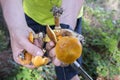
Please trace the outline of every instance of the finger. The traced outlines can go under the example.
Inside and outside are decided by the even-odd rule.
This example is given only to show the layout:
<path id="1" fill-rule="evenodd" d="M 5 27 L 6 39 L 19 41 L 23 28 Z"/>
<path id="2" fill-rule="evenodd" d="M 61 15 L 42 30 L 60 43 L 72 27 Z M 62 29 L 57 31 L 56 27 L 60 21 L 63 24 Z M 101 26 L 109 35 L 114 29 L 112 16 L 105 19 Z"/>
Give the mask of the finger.
<path id="1" fill-rule="evenodd" d="M 64 63 L 60 61 L 60 60 L 55 57 L 51 59 L 53 60 L 52 61 L 55 66 L 59 66 L 64 67 L 69 66 L 69 64 Z"/>
<path id="2" fill-rule="evenodd" d="M 49 51 L 49 55 L 51 58 L 56 56 L 55 53 L 55 48 L 54 48 Z"/>
<path id="3" fill-rule="evenodd" d="M 37 47 L 42 48 L 43 46 L 43 41 L 39 40 L 40 39 L 36 39 L 35 38 L 34 43 Z"/>
<path id="4" fill-rule="evenodd" d="M 44 44 L 43 38 L 38 38 L 38 42 L 40 43 L 41 47 L 42 49 Z"/>
<path id="5" fill-rule="evenodd" d="M 43 51 L 38 47 L 31 43 L 27 40 L 24 40 L 23 44 L 25 45 L 23 47 L 26 51 L 27 49 L 27 53 L 28 52 L 34 56 L 43 56 Z"/>
<path id="6" fill-rule="evenodd" d="M 55 57 L 56 58 L 52 61 L 55 66 L 60 66 L 61 65 L 61 61 L 59 60 Z"/>
<path id="7" fill-rule="evenodd" d="M 51 41 L 47 43 L 46 46 L 46 50 L 48 50 L 48 51 L 52 49 L 55 45 L 53 41 Z"/>

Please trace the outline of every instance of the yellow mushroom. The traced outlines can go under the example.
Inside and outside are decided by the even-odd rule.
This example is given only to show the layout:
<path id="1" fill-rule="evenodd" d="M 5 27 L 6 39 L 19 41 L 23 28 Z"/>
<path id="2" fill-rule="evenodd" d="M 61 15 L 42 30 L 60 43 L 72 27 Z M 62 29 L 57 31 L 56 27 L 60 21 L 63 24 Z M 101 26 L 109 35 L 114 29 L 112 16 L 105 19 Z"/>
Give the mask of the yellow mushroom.
<path id="1" fill-rule="evenodd" d="M 56 57 L 61 61 L 67 64 L 71 64 L 72 63 L 81 56 L 82 50 L 82 46 L 78 39 L 74 37 L 64 36 L 66 37 L 61 37 L 58 42 L 57 42 L 55 47 Z"/>
<path id="2" fill-rule="evenodd" d="M 24 58 L 19 58 L 20 63 L 24 65 L 32 63 L 35 67 L 37 67 L 47 64 L 49 60 L 47 57 L 43 58 L 40 56 L 32 56 L 31 54 L 24 50 L 22 53 L 23 57 Z M 30 31 L 29 36 L 28 38 L 31 43 L 35 42 L 34 41 L 34 36 L 32 32 L 31 33 Z"/>
<path id="3" fill-rule="evenodd" d="M 48 63 L 49 59 L 45 57 L 46 58 L 42 58 L 41 56 L 36 56 L 32 58 L 32 64 L 36 67 L 38 67 L 44 65 Z"/>

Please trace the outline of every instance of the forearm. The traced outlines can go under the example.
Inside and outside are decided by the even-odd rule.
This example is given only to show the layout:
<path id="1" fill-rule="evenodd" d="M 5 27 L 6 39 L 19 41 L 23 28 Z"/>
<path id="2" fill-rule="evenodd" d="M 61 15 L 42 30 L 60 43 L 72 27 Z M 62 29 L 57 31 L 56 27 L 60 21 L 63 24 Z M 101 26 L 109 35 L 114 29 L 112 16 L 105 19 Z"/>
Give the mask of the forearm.
<path id="1" fill-rule="evenodd" d="M 10 32 L 15 31 L 17 30 L 15 29 L 22 28 L 20 29 L 24 28 L 23 29 L 27 26 L 25 19 L 24 13 L 22 5 L 22 0 L 1 0 L 1 4 L 3 12 L 4 17 L 7 24 L 8 28 Z"/>
<path id="2" fill-rule="evenodd" d="M 63 0 L 62 3 L 62 7 L 64 11 L 62 15 L 61 14 L 60 22 L 66 24 L 70 25 L 71 28 L 74 29 L 76 25 L 77 18 L 79 14 L 84 1 L 85 0 Z"/>

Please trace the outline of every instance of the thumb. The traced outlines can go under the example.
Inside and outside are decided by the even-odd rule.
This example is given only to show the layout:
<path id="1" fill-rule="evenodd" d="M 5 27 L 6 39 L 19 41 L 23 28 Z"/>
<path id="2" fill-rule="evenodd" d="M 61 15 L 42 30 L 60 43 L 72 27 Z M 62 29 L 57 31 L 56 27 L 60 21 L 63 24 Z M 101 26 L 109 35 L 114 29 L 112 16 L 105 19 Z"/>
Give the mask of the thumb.
<path id="1" fill-rule="evenodd" d="M 43 56 L 44 53 L 43 53 L 42 49 L 41 49 L 33 44 L 28 41 L 30 40 L 24 40 L 24 41 L 23 45 L 24 44 L 23 48 L 28 52 L 34 56 Z"/>

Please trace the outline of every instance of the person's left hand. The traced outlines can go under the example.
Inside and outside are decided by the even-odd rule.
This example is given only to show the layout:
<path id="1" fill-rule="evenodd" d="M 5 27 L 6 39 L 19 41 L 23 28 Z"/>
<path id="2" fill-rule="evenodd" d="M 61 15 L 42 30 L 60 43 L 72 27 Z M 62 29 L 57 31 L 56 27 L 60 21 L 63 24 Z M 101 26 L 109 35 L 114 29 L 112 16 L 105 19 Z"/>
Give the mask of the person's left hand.
<path id="1" fill-rule="evenodd" d="M 64 67 L 69 65 L 67 64 L 65 64 L 58 59 L 57 58 L 55 54 L 55 46 L 54 42 L 51 41 L 46 44 L 46 49 L 48 53 L 49 57 L 54 65 L 57 66 L 61 66 Z"/>

